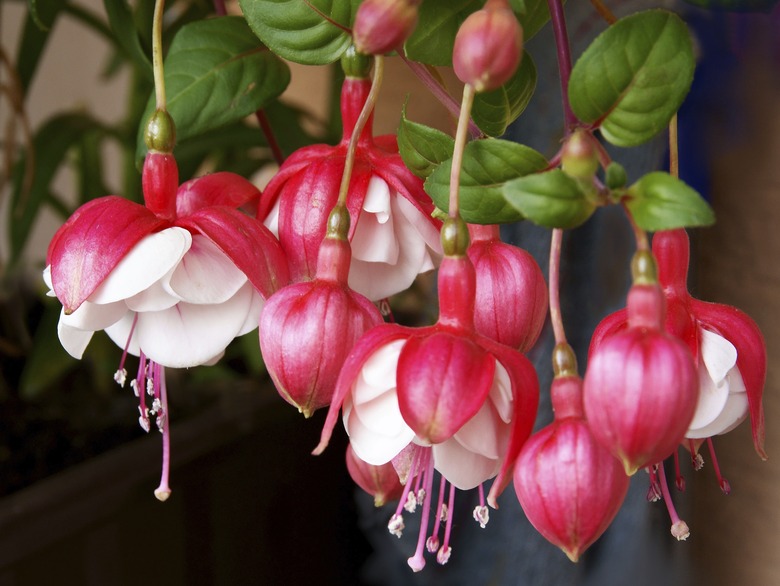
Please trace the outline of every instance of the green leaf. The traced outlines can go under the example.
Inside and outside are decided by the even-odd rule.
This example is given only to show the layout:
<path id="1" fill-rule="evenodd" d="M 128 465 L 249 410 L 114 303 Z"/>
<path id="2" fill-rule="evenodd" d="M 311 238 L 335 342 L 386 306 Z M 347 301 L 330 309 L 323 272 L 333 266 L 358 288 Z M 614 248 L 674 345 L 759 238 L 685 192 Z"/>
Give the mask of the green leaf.
<path id="1" fill-rule="evenodd" d="M 627 196 L 624 201 L 638 226 L 647 231 L 656 231 L 687 227 L 712 225 L 715 220 L 714 212 L 702 197 L 693 189 L 680 180 L 664 172 L 653 172 L 643 177 L 628 189 Z"/>
<path id="2" fill-rule="evenodd" d="M 416 122 L 409 121 L 406 117 L 405 106 L 402 111 L 401 123 L 398 130 L 398 143 L 400 154 L 406 166 L 416 175 L 422 178 L 427 178 L 442 162 L 452 158 L 454 139 L 443 132 Z"/>
<path id="3" fill-rule="evenodd" d="M 8 217 L 11 246 L 11 257 L 13 263 L 17 261 L 28 239 L 30 232 L 42 206 L 48 198 L 53 177 L 62 164 L 67 152 L 82 139 L 85 133 L 104 129 L 100 123 L 85 115 L 75 114 L 63 114 L 50 119 L 41 127 L 33 138 L 34 158 L 34 169 L 30 186 L 26 185 L 27 166 L 30 162 L 27 156 L 21 159 L 14 168 L 11 212 Z"/>
<path id="4" fill-rule="evenodd" d="M 503 194 L 507 201 L 527 218 L 534 223 L 544 227 L 568 229 L 576 227 L 586 221 L 596 208 L 588 199 L 577 181 L 558 168 L 553 170 L 523 177 L 507 183 L 504 187 Z"/>
<path id="5" fill-rule="evenodd" d="M 550 15 L 547 0 L 510 0 L 510 5 L 517 16 L 523 28 L 524 43 L 529 40 L 550 20 Z"/>
<path id="6" fill-rule="evenodd" d="M 667 127 L 670 120 L 681 104 L 691 85 L 695 65 L 691 39 L 686 26 L 675 14 L 660 10 L 649 10 L 621 19 L 598 36 L 577 62 L 572 71 L 569 84 L 569 98 L 572 109 L 579 119 L 585 123 L 599 125 L 605 139 L 618 146 L 635 146 L 645 142 Z"/>
<path id="7" fill-rule="evenodd" d="M 418 22 L 413 33 L 405 44 L 405 52 L 407 57 L 415 61 L 438 66 L 452 66 L 452 54 L 455 36 L 462 22 L 473 12 L 481 8 L 484 4 L 484 0 L 426 0 L 420 5 Z"/>
<path id="8" fill-rule="evenodd" d="M 283 92 L 291 79 L 288 66 L 259 43 L 244 21 L 238 17 L 222 17 L 194 22 L 183 27 L 174 38 L 165 61 L 164 68 L 168 110 L 176 125 L 177 140 L 181 141 L 230 124 L 260 109 Z M 136 161 L 141 162 L 146 152 L 143 135 L 148 120 L 155 106 L 154 97 L 150 97 L 139 128 Z"/>
<path id="9" fill-rule="evenodd" d="M 349 29 L 361 0 L 238 0 L 245 18 L 257 37 L 275 53 L 284 58 L 301 64 L 321 65 L 337 61 L 352 42 Z"/>
<path id="10" fill-rule="evenodd" d="M 104 5 L 112 31 L 118 44 L 136 65 L 140 72 L 151 79 L 153 75 L 152 64 L 142 47 L 135 24 L 132 11 L 126 0 L 104 0 Z"/>
<path id="11" fill-rule="evenodd" d="M 778 4 L 778 0 L 685 0 L 690 4 L 713 10 L 722 10 L 734 12 L 753 12 L 757 11 L 764 12 L 769 12 Z"/>
<path id="12" fill-rule="evenodd" d="M 498 89 L 488 92 L 480 93 L 475 96 L 472 112 L 472 119 L 486 135 L 495 137 L 503 135 L 509 125 L 521 115 L 530 101 L 536 86 L 537 74 L 535 65 L 529 54 L 525 52 L 519 67 L 511 79 Z"/>
<path id="13" fill-rule="evenodd" d="M 33 78 L 42 54 L 49 37 L 50 32 L 65 3 L 48 1 L 39 3 L 34 0 L 28 0 L 29 11 L 26 18 L 16 54 L 18 60 L 16 67 L 23 95 L 26 93 Z"/>
<path id="14" fill-rule="evenodd" d="M 485 139 L 468 143 L 465 150 L 460 179 L 460 211 L 464 220 L 470 223 L 489 224 L 515 222 L 524 219 L 522 215 L 503 198 L 502 189 L 505 182 L 545 169 L 548 163 L 540 153 L 528 147 L 509 141 L 494 139 Z M 437 167 L 425 182 L 425 190 L 432 198 L 437 207 L 445 211 L 449 209 L 449 190 L 451 163 L 451 158 Z"/>

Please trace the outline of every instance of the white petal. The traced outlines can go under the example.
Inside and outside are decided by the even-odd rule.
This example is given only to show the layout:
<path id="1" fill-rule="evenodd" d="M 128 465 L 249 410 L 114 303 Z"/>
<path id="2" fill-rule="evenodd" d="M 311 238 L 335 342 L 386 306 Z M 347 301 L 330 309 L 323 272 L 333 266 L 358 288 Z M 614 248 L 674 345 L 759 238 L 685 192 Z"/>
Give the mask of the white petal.
<path id="1" fill-rule="evenodd" d="M 396 388 L 396 375 L 398 359 L 402 348 L 407 339 L 397 339 L 379 348 L 364 363 L 359 374 L 359 379 L 362 379 L 362 383 L 357 389 L 353 389 L 353 400 L 358 403 L 371 400 L 380 394 Z"/>
<path id="2" fill-rule="evenodd" d="M 253 288 L 248 282 L 234 297 L 224 303 L 216 305 L 197 305 L 182 302 L 167 310 L 139 314 L 131 346 L 136 354 L 139 347 L 152 360 L 164 366 L 173 367 L 189 367 L 213 362 L 214 358 L 224 351 L 243 326 L 252 303 Z M 129 327 L 127 323 L 122 323 L 105 331 L 120 345 L 119 340 L 126 340 Z"/>
<path id="3" fill-rule="evenodd" d="M 70 327 L 93 332 L 104 329 L 120 320 L 128 311 L 126 304 L 121 301 L 108 304 L 94 304 L 86 300 L 78 309 L 69 315 L 66 315 L 63 310 L 59 322 Z"/>
<path id="4" fill-rule="evenodd" d="M 747 417 L 749 405 L 746 392 L 742 392 L 730 394 L 724 407 L 715 419 L 707 425 L 700 428 L 692 429 L 688 430 L 686 437 L 694 439 L 706 438 L 725 433 L 732 430 Z"/>
<path id="5" fill-rule="evenodd" d="M 397 434 L 391 436 L 380 434 L 365 425 L 358 416 L 353 407 L 344 422 L 352 447 L 359 458 L 372 465 L 381 465 L 390 461 L 408 445 L 414 436 L 414 432 L 405 425 L 399 428 Z M 397 398 L 395 402 L 397 410 Z"/>
<path id="6" fill-rule="evenodd" d="M 123 258 L 95 292 L 88 299 L 95 303 L 108 303 L 129 298 L 146 289 L 176 266 L 190 247 L 192 239 L 189 231 L 177 227 L 173 227 L 145 237 Z"/>
<path id="7" fill-rule="evenodd" d="M 513 415 L 513 401 L 511 381 L 507 372 L 500 362 L 496 361 L 496 366 L 494 380 L 489 394 L 489 398 L 493 403 L 501 419 L 506 423 L 510 423 Z"/>
<path id="8" fill-rule="evenodd" d="M 42 274 L 44 282 L 48 288 L 46 295 L 50 297 L 57 297 L 53 290 L 53 287 L 51 273 L 51 265 L 47 265 Z"/>
<path id="9" fill-rule="evenodd" d="M 399 210 L 422 238 L 426 245 L 435 257 L 441 258 L 442 255 L 441 240 L 439 231 L 424 214 L 403 196 L 397 195 L 396 199 Z"/>
<path id="10" fill-rule="evenodd" d="M 166 285 L 173 271 L 171 271 L 142 291 L 131 297 L 125 300 L 127 307 L 133 311 L 140 312 L 162 311 L 176 305 L 182 298 L 172 293 Z"/>
<path id="11" fill-rule="evenodd" d="M 709 373 L 711 379 L 717 384 L 724 379 L 729 371 L 736 365 L 737 355 L 736 348 L 727 340 L 721 336 L 704 328 L 700 328 L 700 358 L 705 365 Z"/>
<path id="12" fill-rule="evenodd" d="M 236 337 L 244 335 L 258 328 L 259 320 L 260 315 L 264 306 L 265 301 L 262 296 L 253 289 L 253 295 L 248 313 L 245 322 L 239 331 Z"/>
<path id="13" fill-rule="evenodd" d="M 497 459 L 505 446 L 499 445 L 499 439 L 498 428 L 507 424 L 501 421 L 491 402 L 486 401 L 478 412 L 467 423 L 463 425 L 453 437 L 456 441 L 469 451 L 493 459 Z"/>
<path id="14" fill-rule="evenodd" d="M 365 262 L 395 264 L 398 260 L 400 248 L 397 238 L 394 214 L 392 214 L 391 197 L 387 184 L 382 180 L 376 177 L 372 177 L 363 210 L 358 220 L 351 242 L 353 258 Z M 395 199 L 398 194 L 392 194 Z"/>
<path id="15" fill-rule="evenodd" d="M 720 413 L 724 407 L 728 398 L 729 390 L 729 386 L 727 380 L 722 380 L 717 385 L 710 377 L 709 372 L 702 361 L 700 362 L 698 371 L 699 379 L 699 395 L 695 413 L 689 425 L 689 429 L 694 429 L 704 427 L 714 420 Z"/>
<path id="16" fill-rule="evenodd" d="M 58 324 L 58 337 L 64 349 L 73 357 L 77 359 L 81 359 L 85 350 L 91 339 L 94 331 L 88 330 L 83 330 L 69 326 L 63 323 L 62 318 Z"/>
<path id="17" fill-rule="evenodd" d="M 465 448 L 455 440 L 451 439 L 442 443 L 433 446 L 434 466 L 442 475 L 457 488 L 463 490 L 472 489 L 496 475 L 500 465 L 500 460 L 494 460 L 472 452 Z"/>
<path id="18" fill-rule="evenodd" d="M 169 284 L 172 292 L 186 302 L 196 304 L 219 304 L 228 300 L 247 282 L 247 278 L 219 248 L 206 238 L 200 235 L 195 235 L 192 239 L 192 245 L 174 271 Z"/>
<path id="19" fill-rule="evenodd" d="M 128 353 L 135 356 L 139 356 L 139 348 L 136 336 L 128 342 L 128 339 L 137 313 L 129 311 L 118 321 L 109 327 L 104 329 L 108 335 L 116 345 L 123 349 L 127 348 Z"/>
<path id="20" fill-rule="evenodd" d="M 279 225 L 280 203 L 281 199 L 282 198 L 278 197 L 274 205 L 267 216 L 263 222 L 263 223 L 278 239 L 279 233 Z"/>

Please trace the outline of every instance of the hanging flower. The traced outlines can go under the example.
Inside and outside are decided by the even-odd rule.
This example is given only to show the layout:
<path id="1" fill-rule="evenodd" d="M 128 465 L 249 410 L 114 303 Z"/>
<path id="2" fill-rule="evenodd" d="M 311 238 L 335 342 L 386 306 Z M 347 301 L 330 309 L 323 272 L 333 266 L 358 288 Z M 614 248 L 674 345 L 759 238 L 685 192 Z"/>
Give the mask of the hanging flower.
<path id="1" fill-rule="evenodd" d="M 452 510 L 453 488 L 468 489 L 476 487 L 498 474 L 507 461 L 513 461 L 522 443 L 531 432 L 538 402 L 538 385 L 533 367 L 522 354 L 476 333 L 474 326 L 475 273 L 468 256 L 445 256 L 439 271 L 440 316 L 436 325 L 415 329 L 388 323 L 372 329 L 359 340 L 342 369 L 317 453 L 326 447 L 338 416 L 339 408 L 343 408 L 343 420 L 356 456 L 369 464 L 378 466 L 400 458 L 406 462 L 401 476 L 406 479 L 406 492 L 419 485 L 430 496 L 434 469 L 444 477 L 438 494 L 444 495 L 446 481 L 452 486 L 448 508 Z M 425 539 L 431 503 L 429 498 L 424 504 L 418 548 L 408 563 L 416 572 L 424 567 L 423 550 L 427 540 L 429 551 L 436 551 L 440 564 L 449 558 L 449 528 L 441 548 L 437 533 Z M 389 524 L 390 533 L 397 534 L 404 528 L 400 508 Z M 483 495 L 476 514 L 482 524 L 488 521 Z M 441 519 L 441 504 L 436 516 Z M 501 488 L 494 483 L 495 494 Z M 401 497 L 401 507 L 408 497 Z"/>
<path id="2" fill-rule="evenodd" d="M 654 281 L 654 263 L 649 251 L 640 251 L 635 257 L 635 266 L 643 267 L 629 293 L 627 305 L 627 327 L 607 335 L 614 322 L 608 318 L 598 326 L 592 340 L 584 384 L 584 405 L 586 417 L 597 440 L 623 462 L 627 474 L 661 461 L 671 454 L 682 440 L 694 413 L 698 397 L 697 375 L 691 353 L 683 342 L 663 331 L 664 317 L 664 298 L 660 287 Z"/>
<path id="3" fill-rule="evenodd" d="M 438 235 L 439 221 L 432 218 L 433 204 L 424 191 L 422 182 L 405 167 L 399 154 L 396 136 L 372 137 L 370 118 L 358 143 L 346 205 L 351 217 L 349 239 L 353 250 L 348 283 L 352 289 L 374 301 L 388 297 L 409 287 L 418 274 L 434 269 L 442 256 Z M 278 237 L 287 256 L 293 282 L 312 278 L 316 271 L 318 249 L 325 235 L 328 214 L 336 203 L 344 169 L 348 142 L 370 90 L 370 79 L 348 76 L 343 83 L 341 98 L 343 137 L 338 146 L 312 145 L 298 150 L 287 159 L 265 190 L 257 215 Z"/>
<path id="4" fill-rule="evenodd" d="M 555 417 L 553 423 L 536 433 L 525 443 L 515 465 L 514 484 L 519 501 L 530 522 L 548 541 L 561 548 L 572 561 L 576 562 L 583 552 L 605 532 L 619 510 L 629 487 L 629 478 L 625 474 L 621 463 L 596 441 L 584 416 L 582 404 L 582 380 L 574 374 L 555 376 L 551 388 L 551 396 Z"/>
<path id="5" fill-rule="evenodd" d="M 346 227 L 349 223 L 348 214 L 343 207 L 338 206 L 332 213 L 328 233 L 320 247 L 317 270 L 314 279 L 285 286 L 269 298 L 261 314 L 260 329 L 260 345 L 265 363 L 280 395 L 308 417 L 317 409 L 330 404 L 338 375 L 347 356 L 357 340 L 370 328 L 384 323 L 379 310 L 365 297 L 351 290 L 347 284 L 351 254 L 350 245 L 346 238 Z"/>
<path id="6" fill-rule="evenodd" d="M 469 225 L 472 242 L 467 253 L 476 270 L 476 282 L 475 325 L 478 332 L 508 346 L 527 352 L 536 342 L 544 325 L 548 306 L 547 287 L 541 270 L 533 257 L 524 250 L 501 241 L 498 226 Z"/>

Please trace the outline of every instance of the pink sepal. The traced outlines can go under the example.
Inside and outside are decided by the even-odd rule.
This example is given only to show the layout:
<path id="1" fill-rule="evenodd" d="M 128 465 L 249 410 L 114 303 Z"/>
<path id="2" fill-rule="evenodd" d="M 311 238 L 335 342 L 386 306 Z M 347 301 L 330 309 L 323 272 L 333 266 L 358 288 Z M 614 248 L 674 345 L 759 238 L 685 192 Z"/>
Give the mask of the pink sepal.
<path id="1" fill-rule="evenodd" d="M 424 337 L 413 337 L 404 345 L 399 356 L 397 368 L 397 392 L 399 407 L 404 420 L 419 438 L 432 444 L 444 442 L 451 437 L 480 410 L 488 396 L 493 382 L 496 359 L 468 337 L 459 333 L 454 334 L 434 325 L 438 331 Z"/>
<path id="2" fill-rule="evenodd" d="M 191 231 L 200 233 L 216 245 L 247 277 L 260 294 L 265 298 L 289 282 L 289 278 L 286 260 L 279 243 L 270 231 L 257 220 L 237 210 L 220 205 L 201 209 L 185 218 L 181 218 L 176 224 Z"/>
<path id="3" fill-rule="evenodd" d="M 170 224 L 166 220 L 159 218 L 145 207 L 117 196 L 107 196 L 90 201 L 79 208 L 57 232 L 52 240 L 47 253 L 47 264 L 51 266 L 52 285 L 56 295 L 63 305 L 66 314 L 72 313 L 95 291 L 127 253 L 144 237 Z"/>
<path id="4" fill-rule="evenodd" d="M 236 174 L 228 172 L 218 172 L 189 180 L 179 187 L 176 198 L 176 212 L 179 217 L 190 215 L 198 210 L 213 206 L 225 206 L 231 208 L 238 208 L 248 205 L 256 204 L 261 195 L 260 190 L 248 180 Z"/>

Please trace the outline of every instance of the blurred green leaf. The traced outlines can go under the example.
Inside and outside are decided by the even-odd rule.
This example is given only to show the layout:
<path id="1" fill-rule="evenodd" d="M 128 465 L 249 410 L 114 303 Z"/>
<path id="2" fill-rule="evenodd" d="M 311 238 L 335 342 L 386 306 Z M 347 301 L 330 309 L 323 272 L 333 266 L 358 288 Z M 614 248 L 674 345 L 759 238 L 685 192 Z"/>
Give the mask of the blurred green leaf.
<path id="1" fill-rule="evenodd" d="M 422 178 L 427 178 L 442 162 L 452 158 L 454 139 L 441 131 L 406 119 L 405 106 L 402 111 L 401 121 L 398 131 L 398 144 L 400 154 L 406 166 L 416 175 Z"/>
<path id="2" fill-rule="evenodd" d="M 151 79 L 153 75 L 152 65 L 140 42 L 132 11 L 126 0 L 103 0 L 111 29 L 113 30 L 115 39 L 142 74 Z"/>
<path id="3" fill-rule="evenodd" d="M 590 217 L 595 209 L 594 205 L 589 201 L 577 181 L 558 168 L 544 172 L 522 177 L 506 183 L 503 189 L 503 194 L 507 201 L 529 220 L 542 227 L 569 229 L 580 225 Z"/>
<path id="4" fill-rule="evenodd" d="M 629 188 L 624 202 L 637 223 L 642 229 L 650 231 L 668 230 L 679 228 L 712 225 L 715 221 L 714 211 L 697 192 L 682 181 L 664 172 L 654 172 L 646 175 Z"/>
<path id="5" fill-rule="evenodd" d="M 527 106 L 535 90 L 537 78 L 536 68 L 529 54 L 525 51 L 520 65 L 514 75 L 502 86 L 493 91 L 480 93 L 475 96 L 472 112 L 472 118 L 479 128 L 489 136 L 497 137 L 503 135 L 509 125 L 520 116 Z"/>
<path id="6" fill-rule="evenodd" d="M 22 95 L 26 94 L 35 73 L 49 37 L 51 29 L 64 6 L 65 2 L 55 1 L 38 2 L 34 0 L 28 0 L 29 9 L 23 27 L 18 46 L 16 69 L 21 85 Z"/>
<path id="7" fill-rule="evenodd" d="M 481 8 L 484 4 L 484 0 L 426 0 L 419 6 L 419 17 L 417 25 L 404 47 L 406 55 L 409 59 L 423 63 L 439 66 L 452 66 L 452 53 L 456 34 L 463 21 L 473 12 Z"/>

